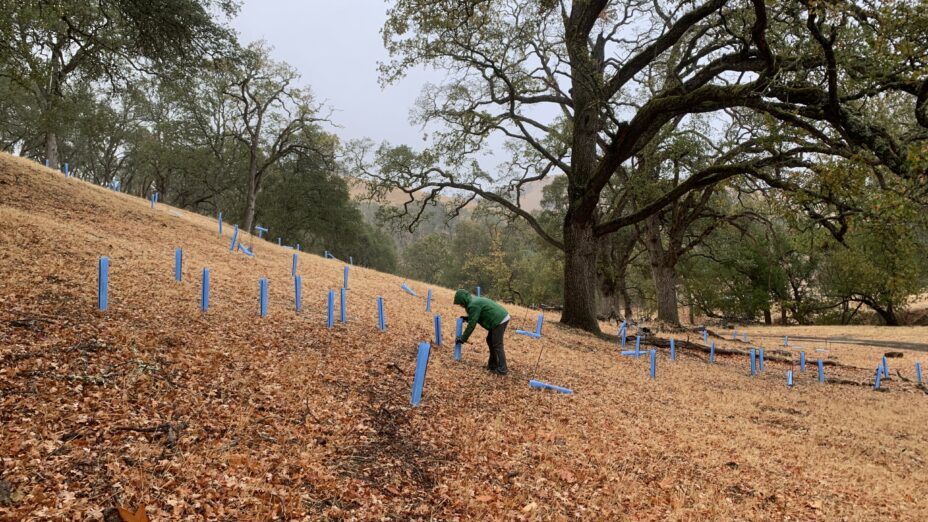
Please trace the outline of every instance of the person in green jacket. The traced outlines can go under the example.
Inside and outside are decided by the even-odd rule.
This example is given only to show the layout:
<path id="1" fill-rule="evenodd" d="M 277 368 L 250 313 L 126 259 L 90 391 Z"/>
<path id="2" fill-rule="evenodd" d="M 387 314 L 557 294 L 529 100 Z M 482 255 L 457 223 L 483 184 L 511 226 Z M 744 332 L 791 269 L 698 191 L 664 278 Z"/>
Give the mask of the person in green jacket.
<path id="1" fill-rule="evenodd" d="M 467 327 L 460 338 L 456 339 L 456 343 L 466 343 L 478 324 L 489 331 L 486 339 L 489 350 L 489 360 L 486 368 L 490 371 L 505 376 L 508 372 L 503 342 L 504 334 L 510 320 L 509 314 L 502 306 L 488 298 L 472 296 L 467 290 L 460 289 L 456 291 L 453 303 L 465 308 L 467 315 L 463 317 L 467 322 Z"/>

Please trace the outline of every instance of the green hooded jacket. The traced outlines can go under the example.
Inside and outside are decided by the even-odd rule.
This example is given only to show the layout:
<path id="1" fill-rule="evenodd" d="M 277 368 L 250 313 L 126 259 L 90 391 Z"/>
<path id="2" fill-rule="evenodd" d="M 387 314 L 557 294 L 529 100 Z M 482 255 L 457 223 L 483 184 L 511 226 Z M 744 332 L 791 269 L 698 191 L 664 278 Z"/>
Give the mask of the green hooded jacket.
<path id="1" fill-rule="evenodd" d="M 478 297 L 472 296 L 467 290 L 461 289 L 456 291 L 453 301 L 455 305 L 462 305 L 467 309 L 468 325 L 461 338 L 462 343 L 467 341 L 475 328 L 478 324 L 489 331 L 500 325 L 509 314 L 502 306 L 488 298 Z"/>

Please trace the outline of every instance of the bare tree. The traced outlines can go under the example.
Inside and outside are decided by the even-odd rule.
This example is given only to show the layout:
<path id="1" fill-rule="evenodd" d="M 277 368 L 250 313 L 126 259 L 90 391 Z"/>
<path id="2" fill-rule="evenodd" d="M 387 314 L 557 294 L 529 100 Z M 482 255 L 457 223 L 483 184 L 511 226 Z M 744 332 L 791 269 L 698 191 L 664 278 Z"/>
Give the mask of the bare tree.
<path id="1" fill-rule="evenodd" d="M 225 94 L 236 102 L 233 109 L 236 119 L 232 126 L 232 136 L 245 147 L 247 157 L 245 203 L 242 218 L 242 229 L 252 231 L 256 209 L 256 199 L 265 178 L 279 161 L 290 156 L 315 153 L 324 158 L 329 155 L 314 149 L 316 140 L 307 139 L 307 135 L 318 131 L 318 124 L 326 119 L 318 116 L 320 107 L 314 103 L 308 92 L 294 85 L 300 76 L 291 66 L 270 60 L 268 49 L 262 44 L 253 44 L 244 51 L 242 62 L 234 67 L 229 85 L 225 89 Z"/>

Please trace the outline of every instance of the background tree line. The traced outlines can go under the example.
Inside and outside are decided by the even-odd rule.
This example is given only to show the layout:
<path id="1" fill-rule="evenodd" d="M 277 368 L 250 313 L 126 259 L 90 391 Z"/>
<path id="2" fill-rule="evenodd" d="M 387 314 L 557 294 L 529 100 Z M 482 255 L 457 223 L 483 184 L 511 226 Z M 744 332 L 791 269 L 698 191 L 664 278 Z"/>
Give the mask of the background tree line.
<path id="1" fill-rule="evenodd" d="M 717 189 L 710 198 L 694 198 L 680 202 L 696 209 L 671 208 L 655 217 L 653 222 L 615 236 L 600 252 L 598 272 L 599 319 L 657 319 L 660 291 L 655 270 L 671 270 L 675 305 L 689 322 L 812 324 L 906 324 L 905 307 L 928 290 L 928 223 L 920 207 L 906 198 L 884 193 L 860 196 L 874 208 L 868 215 L 851 217 L 841 242 L 798 208 L 794 195 L 774 195 L 753 191 L 754 187 L 732 184 Z M 447 223 L 448 206 L 436 205 L 414 234 L 390 229 L 405 242 L 400 248 L 398 272 L 411 278 L 449 287 L 481 287 L 482 293 L 504 301 L 528 305 L 561 306 L 563 257 L 560 251 L 539 238 L 524 221 L 510 219 L 485 202 Z M 562 218 L 565 180 L 557 177 L 546 189 L 542 205 L 533 215 L 553 231 Z M 915 314 L 907 320 L 923 325 L 928 317 Z M 688 223 L 681 233 L 678 222 Z M 672 254 L 674 262 L 663 261 Z"/>
<path id="2" fill-rule="evenodd" d="M 164 203 L 214 216 L 221 211 L 227 222 L 236 222 L 245 230 L 253 231 L 256 223 L 269 228 L 286 243 L 315 251 L 328 250 L 341 257 L 353 256 L 358 263 L 390 271 L 396 267 L 395 249 L 389 237 L 365 221 L 337 167 L 338 137 L 327 129 L 327 109 L 316 102 L 291 65 L 274 60 L 270 49 L 262 43 L 241 44 L 226 24 L 238 6 L 226 0 L 103 0 L 99 2 L 33 0 L 21 2 L 0 14 L 0 149 L 59 166 L 67 162 L 76 177 L 146 198 L 156 191 Z"/>

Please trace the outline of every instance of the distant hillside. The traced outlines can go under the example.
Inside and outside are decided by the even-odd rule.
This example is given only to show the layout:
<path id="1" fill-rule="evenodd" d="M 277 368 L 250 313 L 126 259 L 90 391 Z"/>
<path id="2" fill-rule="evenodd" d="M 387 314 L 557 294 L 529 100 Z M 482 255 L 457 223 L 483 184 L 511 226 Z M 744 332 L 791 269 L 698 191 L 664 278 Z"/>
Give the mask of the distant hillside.
<path id="1" fill-rule="evenodd" d="M 551 177 L 540 181 L 528 184 L 524 187 L 521 199 L 522 207 L 531 212 L 541 209 L 541 203 L 543 195 L 543 188 L 551 182 Z M 360 198 L 366 195 L 366 188 L 363 181 L 356 178 L 349 178 L 348 178 L 351 189 L 351 195 L 356 199 Z M 387 201 L 391 204 L 396 205 L 400 205 L 408 201 L 408 195 L 399 190 L 394 190 L 387 194 Z M 445 196 L 439 196 L 440 201 L 446 203 L 450 203 L 450 199 Z M 470 206 L 474 205 L 473 201 Z"/>

